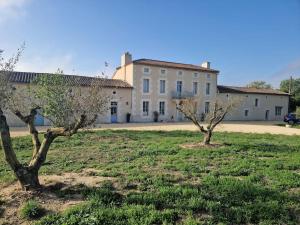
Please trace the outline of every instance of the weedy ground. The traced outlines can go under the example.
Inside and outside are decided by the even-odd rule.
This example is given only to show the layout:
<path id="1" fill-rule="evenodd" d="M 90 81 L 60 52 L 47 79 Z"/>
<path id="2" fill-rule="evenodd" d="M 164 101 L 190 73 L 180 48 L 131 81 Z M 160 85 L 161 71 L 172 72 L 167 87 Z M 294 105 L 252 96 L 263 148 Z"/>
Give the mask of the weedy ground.
<path id="1" fill-rule="evenodd" d="M 130 131 L 122 130 L 116 131 L 106 130 L 91 132 L 81 132 L 71 138 L 60 138 L 55 141 L 48 155 L 46 164 L 41 169 L 40 176 L 59 175 L 74 173 L 81 173 L 85 170 L 92 169 L 89 175 L 93 177 L 98 177 L 104 181 L 94 185 L 77 184 L 64 186 L 57 185 L 48 190 L 58 198 L 66 201 L 73 196 L 80 196 L 81 200 L 76 206 L 70 207 L 63 211 L 47 210 L 45 216 L 33 222 L 41 224 L 174 224 L 300 224 L 300 136 L 269 135 L 267 134 L 215 133 L 212 141 L 217 144 L 215 148 L 208 148 L 195 144 L 202 140 L 202 135 L 197 132 L 179 131 L 166 132 L 154 131 Z M 24 162 L 30 158 L 32 146 L 30 137 L 20 137 L 13 139 L 13 144 L 19 158 Z M 13 185 L 15 181 L 1 153 L 0 160 L 0 185 L 5 186 Z M 5 217 L 5 211 L 8 206 L 3 196 L 0 205 L 0 216 Z M 32 196 L 34 200 L 41 201 L 38 197 Z"/>

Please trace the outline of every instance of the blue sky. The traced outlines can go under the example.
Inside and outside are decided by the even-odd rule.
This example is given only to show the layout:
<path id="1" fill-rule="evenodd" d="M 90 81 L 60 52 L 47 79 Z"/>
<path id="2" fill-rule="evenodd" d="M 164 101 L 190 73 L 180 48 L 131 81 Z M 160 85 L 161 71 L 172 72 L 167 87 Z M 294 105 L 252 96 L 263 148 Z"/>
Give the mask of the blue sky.
<path id="1" fill-rule="evenodd" d="M 220 70 L 219 83 L 229 85 L 244 85 L 253 80 L 265 80 L 278 87 L 279 81 L 290 76 L 300 77 L 300 0 L 253 0 L 249 1 L 237 0 L 214 0 L 210 1 L 192 0 L 108 0 L 104 1 L 98 0 L 0 0 L 0 49 L 4 49 L 7 57 L 12 54 L 25 41 L 27 47 L 16 70 L 40 72 L 54 72 L 59 67 L 66 73 L 89 75 L 97 75 L 104 71 L 109 76 L 120 63 L 120 55 L 127 50 L 132 53 L 134 59 L 147 58 L 195 64 L 199 64 L 206 60 L 211 61 L 213 68 Z M 105 68 L 104 61 L 109 62 L 109 67 Z"/>

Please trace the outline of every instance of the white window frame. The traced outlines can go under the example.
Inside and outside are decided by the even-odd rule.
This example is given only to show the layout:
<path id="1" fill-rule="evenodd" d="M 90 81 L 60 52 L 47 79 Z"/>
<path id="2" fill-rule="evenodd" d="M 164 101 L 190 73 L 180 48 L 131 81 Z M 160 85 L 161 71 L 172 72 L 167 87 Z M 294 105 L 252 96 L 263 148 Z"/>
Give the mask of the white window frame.
<path id="1" fill-rule="evenodd" d="M 142 100 L 142 116 L 145 117 L 149 117 L 150 115 L 150 101 L 148 100 Z M 148 111 L 146 115 L 146 112 L 144 112 L 144 103 L 147 102 L 148 102 Z"/>
<path id="2" fill-rule="evenodd" d="M 182 70 L 178 70 L 177 72 L 177 76 L 180 77 L 181 77 L 185 74 L 184 73 Z M 180 73 L 181 73 L 181 74 L 180 75 Z"/>
<path id="3" fill-rule="evenodd" d="M 166 80 L 164 79 L 159 79 L 159 94 L 161 95 L 165 95 L 166 93 Z M 161 81 L 164 81 L 164 92 L 161 92 Z"/>
<path id="4" fill-rule="evenodd" d="M 159 110 L 158 108 L 159 115 L 164 116 L 166 115 L 166 101 L 159 101 Z M 161 114 L 161 103 L 163 103 L 164 107 L 163 108 L 163 112 L 165 113 Z"/>
<path id="5" fill-rule="evenodd" d="M 151 68 L 149 67 L 142 67 L 142 70 L 143 74 L 149 75 L 150 73 L 151 75 Z M 148 72 L 145 72 L 145 69 L 148 69 Z"/>
<path id="6" fill-rule="evenodd" d="M 160 75 L 163 76 L 167 75 L 167 71 L 168 73 L 167 69 L 164 68 L 160 68 Z M 166 73 L 162 73 L 163 69 L 165 72 Z"/>
<path id="7" fill-rule="evenodd" d="M 198 88 L 199 90 L 199 85 L 198 81 L 193 81 L 192 84 L 192 89 L 193 95 L 198 95 L 199 92 Z"/>
<path id="8" fill-rule="evenodd" d="M 183 81 L 181 80 L 177 80 L 176 83 L 176 91 L 177 95 L 178 93 L 182 94 L 183 92 Z M 178 82 L 181 82 L 181 92 L 178 92 Z"/>
<path id="9" fill-rule="evenodd" d="M 205 101 L 205 103 L 204 103 L 204 113 L 207 114 L 210 112 L 210 102 L 209 101 Z M 207 105 L 208 105 L 208 108 L 207 108 Z M 208 103 L 208 104 L 207 104 Z"/>
<path id="10" fill-rule="evenodd" d="M 211 94 L 211 83 L 210 82 L 206 82 L 205 84 L 205 88 L 204 92 L 205 90 L 205 95 L 208 96 L 212 95 Z M 208 90 L 209 90 L 207 94 L 207 85 L 209 84 L 209 89 Z"/>
<path id="11" fill-rule="evenodd" d="M 282 111 L 283 107 L 281 106 L 275 106 L 275 116 L 282 116 Z M 280 108 L 280 114 L 277 114 L 277 108 Z"/>
<path id="12" fill-rule="evenodd" d="M 149 94 L 150 92 L 150 79 L 148 78 L 143 78 L 142 81 L 142 90 L 143 94 Z M 145 92 L 144 87 L 144 81 L 147 80 L 148 80 L 148 92 Z"/>

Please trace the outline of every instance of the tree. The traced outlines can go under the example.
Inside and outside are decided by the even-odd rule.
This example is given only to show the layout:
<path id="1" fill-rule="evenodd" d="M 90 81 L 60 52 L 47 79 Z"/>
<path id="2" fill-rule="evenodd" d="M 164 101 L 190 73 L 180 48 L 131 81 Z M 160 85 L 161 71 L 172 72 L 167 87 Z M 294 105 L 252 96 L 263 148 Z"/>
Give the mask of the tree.
<path id="1" fill-rule="evenodd" d="M 250 88 L 266 89 L 272 89 L 272 88 L 271 84 L 266 83 L 268 82 L 262 81 L 254 81 L 250 83 L 246 86 Z"/>
<path id="2" fill-rule="evenodd" d="M 290 90 L 291 87 L 290 106 L 290 111 L 295 111 L 297 106 L 300 106 L 300 78 L 296 79 L 288 79 L 281 81 L 280 86 L 280 90 L 288 93 Z"/>
<path id="3" fill-rule="evenodd" d="M 69 79 L 59 71 L 55 74 L 41 75 L 30 85 L 27 90 L 21 90 L 15 89 L 9 81 L 9 74 L 18 60 L 21 53 L 13 59 L 1 64 L 8 67 L 2 67 L 1 78 L 5 82 L 1 84 L 1 95 L 5 97 L 5 100 L 1 100 L 0 121 L 0 128 L 2 149 L 4 150 L 5 158 L 7 162 L 13 171 L 23 190 L 27 190 L 40 188 L 38 174 L 39 170 L 45 161 L 48 152 L 51 145 L 56 138 L 61 136 L 65 137 L 69 137 L 77 133 L 79 129 L 85 128 L 93 124 L 96 120 L 98 115 L 107 110 L 109 96 L 105 94 L 102 83 L 104 79 L 98 78 L 91 78 L 87 88 L 80 86 L 79 80 L 73 79 Z M 21 164 L 14 151 L 11 141 L 10 132 L 3 109 L 4 107 L 9 109 L 21 120 L 28 126 L 28 130 L 32 137 L 33 149 L 31 160 L 26 164 Z M 34 122 L 35 118 L 38 113 L 51 121 L 52 127 L 47 130 L 43 136 L 41 141 L 39 133 L 35 126 Z"/>
<path id="4" fill-rule="evenodd" d="M 189 98 L 187 99 L 181 100 L 177 106 L 177 110 L 179 110 L 186 118 L 194 123 L 198 127 L 200 132 L 204 134 L 203 142 L 202 140 L 203 145 L 210 145 L 212 135 L 215 128 L 224 120 L 225 116 L 233 110 L 240 103 L 240 99 L 236 98 L 232 98 L 225 100 L 218 98 L 211 104 L 207 113 L 197 114 L 197 105 L 194 98 Z"/>

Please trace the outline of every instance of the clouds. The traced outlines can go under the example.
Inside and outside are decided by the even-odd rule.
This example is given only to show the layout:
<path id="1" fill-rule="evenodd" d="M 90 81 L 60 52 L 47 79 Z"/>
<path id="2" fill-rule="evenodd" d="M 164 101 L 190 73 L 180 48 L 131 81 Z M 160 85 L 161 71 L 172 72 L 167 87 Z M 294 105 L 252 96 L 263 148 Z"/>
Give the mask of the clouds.
<path id="1" fill-rule="evenodd" d="M 300 77 L 300 58 L 291 62 L 285 66 L 280 70 L 274 74 L 273 74 L 271 78 L 272 78 L 272 82 L 275 86 L 279 86 L 281 80 L 287 79 L 291 76 L 296 77 L 294 78 Z"/>
<path id="2" fill-rule="evenodd" d="M 32 72 L 46 72 L 51 73 L 56 72 L 58 68 L 62 69 L 65 73 L 73 73 L 74 68 L 73 65 L 73 56 L 70 54 L 65 54 L 61 56 L 48 56 L 46 57 L 38 56 L 31 58 L 21 58 L 20 62 L 16 66 L 15 70 L 19 71 Z"/>
<path id="3" fill-rule="evenodd" d="M 29 0 L 0 0 L 0 25 L 9 20 L 14 19 L 18 19 L 23 16 L 26 15 L 25 5 L 31 1 Z"/>
<path id="4" fill-rule="evenodd" d="M 58 68 L 62 70 L 65 74 L 74 75 L 94 76 L 98 75 L 99 77 L 103 72 L 107 77 L 111 77 L 115 69 L 108 67 L 107 69 L 105 66 L 97 65 L 96 67 L 83 69 L 78 67 L 78 62 L 76 62 L 76 58 L 70 53 L 63 54 L 65 55 L 47 56 L 21 57 L 21 59 L 16 66 L 15 71 L 31 72 L 52 73 L 56 72 Z"/>

